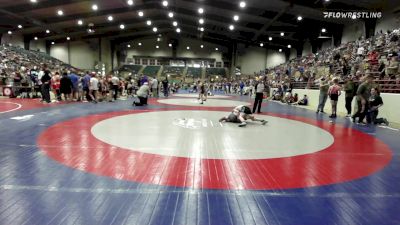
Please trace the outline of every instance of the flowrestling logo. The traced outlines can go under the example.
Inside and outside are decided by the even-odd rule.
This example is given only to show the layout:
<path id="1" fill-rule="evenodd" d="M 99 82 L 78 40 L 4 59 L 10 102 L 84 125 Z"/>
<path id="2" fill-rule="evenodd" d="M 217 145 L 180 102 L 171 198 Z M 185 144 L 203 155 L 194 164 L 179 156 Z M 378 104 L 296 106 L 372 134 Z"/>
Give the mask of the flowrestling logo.
<path id="1" fill-rule="evenodd" d="M 343 19 L 379 19 L 382 17 L 382 13 L 380 12 L 323 12 L 323 14 L 324 18 Z"/>

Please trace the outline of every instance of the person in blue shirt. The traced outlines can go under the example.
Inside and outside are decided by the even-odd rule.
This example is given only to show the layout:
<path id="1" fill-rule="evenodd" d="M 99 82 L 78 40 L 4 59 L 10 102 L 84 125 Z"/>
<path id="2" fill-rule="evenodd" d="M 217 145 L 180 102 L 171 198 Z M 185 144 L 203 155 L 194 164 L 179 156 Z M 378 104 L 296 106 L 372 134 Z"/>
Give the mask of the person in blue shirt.
<path id="1" fill-rule="evenodd" d="M 83 78 L 82 81 L 82 87 L 87 101 L 91 101 L 92 100 L 90 96 L 90 92 L 89 87 L 91 77 L 89 73 L 90 72 L 86 72 L 86 73 Z"/>
<path id="2" fill-rule="evenodd" d="M 240 84 L 240 95 L 243 95 L 243 90 L 245 85 L 243 81 L 241 81 Z"/>
<path id="3" fill-rule="evenodd" d="M 72 98 L 79 101 L 80 98 L 79 93 L 79 87 L 78 87 L 80 77 L 79 79 L 79 76 L 73 71 L 71 71 L 68 77 L 69 77 L 73 85 L 72 94 Z"/>

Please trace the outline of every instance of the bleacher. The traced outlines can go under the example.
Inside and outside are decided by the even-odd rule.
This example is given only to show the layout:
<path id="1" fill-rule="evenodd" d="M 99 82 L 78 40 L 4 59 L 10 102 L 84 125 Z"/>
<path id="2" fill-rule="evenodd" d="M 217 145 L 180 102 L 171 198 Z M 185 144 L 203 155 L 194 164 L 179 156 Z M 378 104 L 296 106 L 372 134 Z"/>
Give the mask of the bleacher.
<path id="1" fill-rule="evenodd" d="M 226 72 L 225 68 L 207 68 L 206 71 L 206 75 L 207 77 L 212 76 L 219 76 L 224 77 L 226 76 Z"/>
<path id="2" fill-rule="evenodd" d="M 164 66 L 163 73 L 162 71 L 162 76 L 164 77 L 168 75 L 173 76 L 182 76 L 184 71 L 184 67 L 168 66 Z"/>
<path id="3" fill-rule="evenodd" d="M 160 70 L 160 66 L 146 66 L 143 71 L 142 73 L 145 75 L 150 76 L 152 77 L 157 76 L 158 71 Z"/>
<path id="4" fill-rule="evenodd" d="M 143 67 L 140 65 L 124 65 L 120 67 L 119 71 L 120 73 L 123 72 L 128 72 L 133 74 L 137 74 L 140 70 Z"/>
<path id="5" fill-rule="evenodd" d="M 195 79 L 201 78 L 201 68 L 193 67 L 188 67 L 187 75 L 185 76 L 189 77 L 193 77 Z"/>

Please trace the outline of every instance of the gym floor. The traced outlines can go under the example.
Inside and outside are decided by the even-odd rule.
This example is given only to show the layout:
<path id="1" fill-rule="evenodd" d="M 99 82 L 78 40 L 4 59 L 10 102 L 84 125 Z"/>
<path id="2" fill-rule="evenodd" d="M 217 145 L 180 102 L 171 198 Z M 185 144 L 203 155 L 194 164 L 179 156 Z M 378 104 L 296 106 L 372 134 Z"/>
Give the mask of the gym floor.
<path id="1" fill-rule="evenodd" d="M 327 114 L 317 114 L 313 111 L 272 102 L 263 102 L 262 113 L 254 115 L 269 122 L 265 126 L 257 122 L 250 122 L 243 128 L 231 123 L 218 123 L 219 118 L 227 115 L 238 104 L 253 106 L 248 96 L 212 96 L 202 106 L 193 94 L 182 93 L 168 98 L 150 99 L 148 106 L 134 107 L 131 100 L 95 104 L 89 103 L 41 104 L 38 100 L 0 99 L 0 224 L 9 225 L 81 224 L 90 225 L 115 224 L 180 224 L 184 225 L 199 224 L 227 225 L 232 224 L 326 225 L 335 224 L 389 225 L 400 224 L 400 152 L 399 131 L 395 129 L 353 124 L 348 118 L 338 118 L 331 122 Z"/>

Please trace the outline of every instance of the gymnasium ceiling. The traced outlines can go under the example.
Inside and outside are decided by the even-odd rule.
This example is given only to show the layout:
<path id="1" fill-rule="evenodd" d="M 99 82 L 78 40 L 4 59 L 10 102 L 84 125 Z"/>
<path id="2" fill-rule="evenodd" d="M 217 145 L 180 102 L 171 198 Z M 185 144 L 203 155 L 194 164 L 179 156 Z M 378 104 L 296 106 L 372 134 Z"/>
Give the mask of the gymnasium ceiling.
<path id="1" fill-rule="evenodd" d="M 161 35 L 171 38 L 192 37 L 226 45 L 234 40 L 249 45 L 258 45 L 263 42 L 267 46 L 277 48 L 298 43 L 308 38 L 310 39 L 317 38 L 321 33 L 321 29 L 325 28 L 329 32 L 341 30 L 345 23 L 354 22 L 350 20 L 324 19 L 322 11 L 353 10 L 366 11 L 364 10 L 381 11 L 400 5 L 397 0 L 286 0 L 243 0 L 246 4 L 245 8 L 239 7 L 241 0 L 168 0 L 168 6 L 163 6 L 163 0 L 134 0 L 130 2 L 126 0 L 49 0 L 24 0 L 0 0 L 0 33 L 10 35 L 6 32 L 21 33 L 30 38 L 44 39 L 48 41 L 61 42 L 67 41 L 67 37 L 74 40 L 102 37 L 107 37 L 119 44 L 139 38 Z M 204 24 L 199 23 L 200 18 L 204 18 Z M 232 19 L 235 15 L 240 18 L 236 21 Z M 203 15 L 198 12 L 199 8 L 203 9 Z M 173 13 L 173 19 L 168 16 L 169 12 Z M 177 27 L 173 26 L 173 21 L 178 22 Z M 62 10 L 63 15 L 58 15 L 58 10 Z M 82 20 L 83 25 L 78 25 L 78 20 Z M 89 28 L 93 29 L 94 33 L 87 32 Z M 150 26 L 146 24 L 148 20 L 152 20 Z M 143 17 L 139 16 L 138 12 L 143 12 Z M 92 10 L 95 3 L 98 9 Z M 112 21 L 107 20 L 109 16 L 113 17 Z M 228 29 L 230 25 L 234 26 L 233 30 Z M 125 28 L 121 29 L 120 24 L 124 24 Z M 300 15 L 303 20 L 297 20 Z M 157 32 L 152 31 L 157 26 Z M 175 32 L 180 27 L 180 33 Z M 199 30 L 202 26 L 204 31 Z M 88 26 L 93 23 L 93 27 Z M 18 28 L 19 24 L 23 28 Z M 268 40 L 272 36 L 272 41 Z"/>

